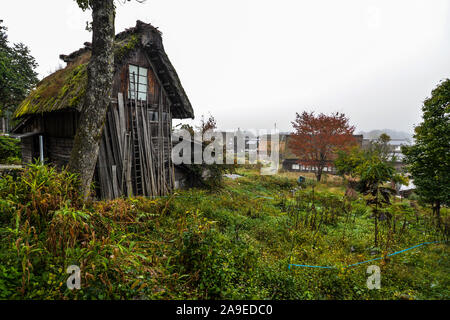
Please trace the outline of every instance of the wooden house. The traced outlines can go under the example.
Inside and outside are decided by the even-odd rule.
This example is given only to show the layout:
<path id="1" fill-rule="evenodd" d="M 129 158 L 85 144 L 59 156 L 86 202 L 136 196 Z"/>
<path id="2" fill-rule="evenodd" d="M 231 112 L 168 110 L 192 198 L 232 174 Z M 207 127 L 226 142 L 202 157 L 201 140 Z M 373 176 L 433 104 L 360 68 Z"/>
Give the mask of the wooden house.
<path id="1" fill-rule="evenodd" d="M 282 160 L 282 165 L 283 169 L 287 171 L 300 172 L 316 172 L 318 167 L 310 165 L 305 165 L 300 163 L 301 160 L 298 155 L 295 154 L 290 146 L 290 140 L 294 137 L 290 134 L 282 136 L 282 140 L 280 143 L 280 152 Z M 324 167 L 323 172 L 331 174 L 336 174 L 336 170 L 334 164 L 334 159 L 335 155 L 332 155 L 331 160 L 327 160 Z M 360 147 L 362 147 L 363 135 L 352 135 L 356 143 Z"/>
<path id="2" fill-rule="evenodd" d="M 95 176 L 98 197 L 108 199 L 129 195 L 157 196 L 169 194 L 175 186 L 174 168 L 171 158 L 172 142 L 171 144 L 172 119 L 194 118 L 194 112 L 177 74 L 166 54 L 162 42 L 161 33 L 151 25 L 138 21 L 136 26 L 118 34 L 115 43 L 115 74 L 113 84 L 113 92 L 101 141 Z M 85 43 L 85 47 L 68 55 L 59 56 L 68 65 L 42 80 L 36 88 L 15 112 L 14 117 L 21 120 L 20 124 L 14 129 L 14 133 L 21 137 L 23 160 L 27 164 L 42 155 L 46 162 L 61 167 L 68 164 L 72 148 L 87 81 L 87 65 L 91 56 L 91 43 Z"/>
<path id="3" fill-rule="evenodd" d="M 279 148 L 280 160 L 282 167 L 285 171 L 300 172 L 316 172 L 317 168 L 314 166 L 300 164 L 301 160 L 298 155 L 295 154 L 290 145 L 290 142 L 293 137 L 292 133 L 289 132 L 285 133 L 279 133 Z M 260 144 L 259 152 L 270 152 L 271 144 L 266 135 L 261 137 L 262 140 L 267 140 L 266 142 Z M 324 172 L 327 173 L 335 174 L 334 160 L 328 160 L 324 168 Z M 358 146 L 362 147 L 363 143 L 363 135 L 353 135 L 354 138 Z"/>

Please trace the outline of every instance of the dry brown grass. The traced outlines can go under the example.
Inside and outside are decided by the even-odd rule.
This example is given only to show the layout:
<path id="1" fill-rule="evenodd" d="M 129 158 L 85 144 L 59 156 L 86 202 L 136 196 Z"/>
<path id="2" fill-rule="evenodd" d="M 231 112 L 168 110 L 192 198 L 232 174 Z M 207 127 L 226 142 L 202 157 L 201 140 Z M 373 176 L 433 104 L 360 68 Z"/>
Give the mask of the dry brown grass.
<path id="1" fill-rule="evenodd" d="M 335 175 L 327 174 L 323 174 L 321 183 L 317 185 L 318 190 L 326 190 L 333 193 L 340 194 L 345 194 L 345 185 L 341 177 Z M 303 176 L 311 180 L 316 180 L 316 177 L 314 173 L 306 172 L 294 172 L 280 171 L 277 176 L 284 177 L 290 179 L 297 180 L 299 176 Z"/>
<path id="2" fill-rule="evenodd" d="M 299 176 L 303 176 L 307 178 L 308 179 L 313 179 L 315 180 L 316 178 L 314 173 L 306 172 L 286 172 L 288 171 L 282 172 L 280 171 L 278 174 L 279 176 L 297 180 Z M 341 183 L 342 179 L 341 177 L 334 175 L 326 174 L 328 175 L 322 174 L 322 179 L 326 180 L 327 184 L 328 182 L 335 183 Z"/>

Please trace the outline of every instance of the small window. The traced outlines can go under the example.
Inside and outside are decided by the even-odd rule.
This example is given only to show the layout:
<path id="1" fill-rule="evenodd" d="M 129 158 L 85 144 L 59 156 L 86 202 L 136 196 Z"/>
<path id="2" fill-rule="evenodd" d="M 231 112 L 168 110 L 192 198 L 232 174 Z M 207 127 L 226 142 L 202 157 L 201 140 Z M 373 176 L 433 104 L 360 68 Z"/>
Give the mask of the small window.
<path id="1" fill-rule="evenodd" d="M 158 122 L 158 112 L 154 111 L 149 111 L 149 121 L 154 122 Z"/>
<path id="2" fill-rule="evenodd" d="M 129 65 L 129 89 L 128 98 L 132 100 L 136 99 L 143 101 L 147 101 L 148 83 L 148 69 L 139 66 Z"/>
<path id="3" fill-rule="evenodd" d="M 169 120 L 169 113 L 165 112 L 162 112 L 162 120 L 165 122 Z"/>

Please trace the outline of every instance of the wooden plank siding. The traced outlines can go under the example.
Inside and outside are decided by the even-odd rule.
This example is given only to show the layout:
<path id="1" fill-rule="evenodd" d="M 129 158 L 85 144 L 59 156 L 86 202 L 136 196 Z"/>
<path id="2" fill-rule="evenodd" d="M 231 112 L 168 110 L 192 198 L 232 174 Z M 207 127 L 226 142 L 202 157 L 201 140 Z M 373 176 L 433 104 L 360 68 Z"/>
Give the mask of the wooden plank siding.
<path id="1" fill-rule="evenodd" d="M 171 144 L 172 116 L 170 110 L 170 101 L 149 60 L 142 51 L 136 51 L 135 55 L 132 56 L 116 75 L 113 86 L 114 98 L 107 115 L 97 168 L 98 172 L 100 193 L 102 198 L 109 199 L 125 195 L 161 196 L 166 195 L 174 189 L 174 171 L 171 159 Z M 147 101 L 132 100 L 128 98 L 129 82 L 129 64 L 140 66 L 148 69 L 148 94 Z M 158 121 L 152 121 L 151 112 L 158 112 Z"/>

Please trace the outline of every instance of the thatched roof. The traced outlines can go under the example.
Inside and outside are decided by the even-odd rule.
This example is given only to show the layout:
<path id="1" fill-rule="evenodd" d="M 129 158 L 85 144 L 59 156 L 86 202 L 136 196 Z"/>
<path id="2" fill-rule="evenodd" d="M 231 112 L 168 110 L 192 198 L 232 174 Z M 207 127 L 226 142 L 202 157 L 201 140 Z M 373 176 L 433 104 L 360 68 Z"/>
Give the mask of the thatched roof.
<path id="1" fill-rule="evenodd" d="M 59 70 L 40 81 L 37 86 L 21 104 L 13 115 L 16 119 L 27 115 L 40 114 L 66 109 L 72 109 L 81 110 L 87 83 L 87 65 L 91 56 L 91 43 L 85 43 L 85 47 L 78 50 L 69 55 L 60 55 L 61 59 L 68 63 L 64 69 Z M 115 52 L 115 62 L 116 70 L 127 57 L 139 47 L 147 53 L 165 89 L 169 94 L 169 98 L 172 104 L 172 113 L 174 118 L 194 118 L 194 112 L 177 74 L 163 48 L 161 33 L 151 25 L 138 21 L 136 26 L 116 35 Z"/>

